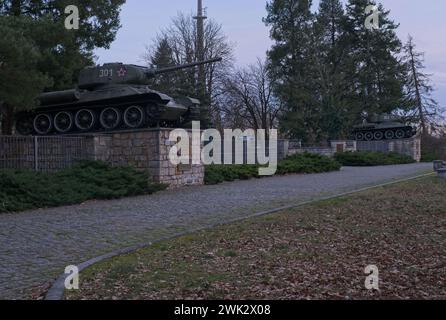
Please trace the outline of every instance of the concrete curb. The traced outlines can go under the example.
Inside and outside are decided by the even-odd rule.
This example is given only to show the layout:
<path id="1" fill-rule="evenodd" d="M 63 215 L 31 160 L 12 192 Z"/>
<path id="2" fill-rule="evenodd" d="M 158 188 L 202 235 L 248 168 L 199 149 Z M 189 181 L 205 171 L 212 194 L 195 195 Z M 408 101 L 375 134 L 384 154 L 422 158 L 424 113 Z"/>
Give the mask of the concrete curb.
<path id="1" fill-rule="evenodd" d="M 226 225 L 256 217 L 262 216 L 300 207 L 321 201 L 329 200 L 350 195 L 369 190 L 418 179 L 435 175 L 435 172 L 433 172 L 393 181 L 377 185 L 367 187 L 331 196 L 318 198 L 300 203 L 259 212 L 248 216 L 232 219 L 224 222 L 201 228 L 192 229 L 185 232 L 178 233 L 174 235 L 162 238 L 156 241 L 152 242 L 143 243 L 139 245 L 113 251 L 107 254 L 96 257 L 78 265 L 79 273 L 91 266 L 95 264 L 117 256 L 134 252 L 140 249 L 148 247 L 152 245 L 163 241 L 170 240 L 189 234 L 214 228 L 219 226 Z M 62 300 L 64 295 L 66 274 L 62 273 L 53 284 L 48 291 L 45 297 L 45 300 Z"/>

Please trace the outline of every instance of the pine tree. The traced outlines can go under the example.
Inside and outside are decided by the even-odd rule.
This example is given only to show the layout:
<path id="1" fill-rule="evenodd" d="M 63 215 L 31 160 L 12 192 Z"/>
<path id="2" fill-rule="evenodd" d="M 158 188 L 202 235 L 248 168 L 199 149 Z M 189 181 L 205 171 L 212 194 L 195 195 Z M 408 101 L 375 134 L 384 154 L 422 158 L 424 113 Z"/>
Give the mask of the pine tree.
<path id="1" fill-rule="evenodd" d="M 80 69 L 93 63 L 93 50 L 99 47 L 108 48 L 115 37 L 116 33 L 120 26 L 119 15 L 120 7 L 126 0 L 74 0 L 70 1 L 58 0 L 5 0 L 0 2 L 0 17 L 29 18 L 33 20 L 32 28 L 22 30 L 25 38 L 29 39 L 40 53 L 39 61 L 35 65 L 35 70 L 29 72 L 44 73 L 53 81 L 46 83 L 45 90 L 60 90 L 74 87 Z M 68 5 L 75 5 L 79 8 L 80 20 L 80 30 L 66 30 L 64 24 L 66 16 L 64 8 Z M 6 123 L 2 126 L 9 128 L 12 121 L 12 115 L 19 106 L 8 105 L 8 112 L 4 112 L 2 121 Z M 4 62 L 10 66 L 17 65 L 11 56 L 9 61 Z M 20 82 L 13 84 L 21 89 Z M 24 89 L 20 94 L 25 94 Z"/>
<path id="2" fill-rule="evenodd" d="M 426 74 L 423 70 L 425 69 L 424 60 L 424 53 L 417 52 L 413 39 L 410 35 L 404 47 L 404 55 L 403 60 L 406 73 L 404 91 L 404 108 L 411 118 L 420 124 L 423 133 L 426 134 L 429 132 L 429 127 L 434 127 L 437 125 L 436 120 L 441 117 L 442 110 L 436 101 L 431 96 L 433 89 L 430 79 L 431 74 Z"/>
<path id="3" fill-rule="evenodd" d="M 347 107 L 347 102 L 345 98 L 345 92 L 349 89 L 349 84 L 346 80 L 346 62 L 347 54 L 345 40 L 345 25 L 346 19 L 343 7 L 339 0 L 321 0 L 314 24 L 313 31 L 313 51 L 312 55 L 318 81 L 319 85 L 317 89 L 320 93 L 320 97 L 321 111 L 319 125 L 321 129 L 321 139 L 328 139 L 339 138 L 347 135 L 349 123 L 344 119 L 348 118 Z"/>
<path id="4" fill-rule="evenodd" d="M 42 60 L 42 54 L 32 38 L 25 36 L 29 30 L 33 29 L 38 22 L 21 17 L 0 17 L 0 29 L 2 33 L 0 40 L 0 113 L 2 121 L 1 129 L 3 134 L 11 134 L 13 127 L 13 118 L 15 109 L 24 109 L 34 106 L 35 102 L 35 97 L 46 87 L 51 85 L 50 79 L 42 72 L 38 70 L 38 65 Z"/>
<path id="5" fill-rule="evenodd" d="M 276 95 L 282 102 L 284 109 L 284 113 L 280 121 L 281 130 L 289 137 L 299 137 L 307 141 L 317 139 L 320 130 L 317 125 L 319 114 L 317 99 L 314 89 L 316 85 L 313 77 L 314 71 L 311 65 L 311 32 L 313 15 L 310 9 L 312 4 L 311 0 L 273 0 L 267 4 L 267 16 L 264 20 L 267 26 L 271 27 L 270 36 L 275 42 L 268 54 L 269 63 L 275 86 Z"/>
<path id="6" fill-rule="evenodd" d="M 173 52 L 169 44 L 168 39 L 165 38 L 160 40 L 155 51 L 150 58 L 151 68 L 161 68 L 171 66 L 175 64 L 173 57 Z M 154 79 L 152 85 L 153 89 L 169 94 L 175 94 L 174 88 L 176 87 L 174 82 L 176 77 L 171 74 L 164 74 L 158 76 Z"/>
<path id="7" fill-rule="evenodd" d="M 349 80 L 352 84 L 352 90 L 350 94 L 352 110 L 358 117 L 362 110 L 371 113 L 391 112 L 400 106 L 402 95 L 402 68 L 397 57 L 401 50 L 401 43 L 395 32 L 398 26 L 389 17 L 390 12 L 385 10 L 382 5 L 378 5 L 379 13 L 379 28 L 371 31 L 364 26 L 367 16 L 365 11 L 367 6 L 375 3 L 369 0 L 349 0 L 346 10 L 347 14 L 347 23 L 348 51 L 351 58 L 348 73 Z"/>

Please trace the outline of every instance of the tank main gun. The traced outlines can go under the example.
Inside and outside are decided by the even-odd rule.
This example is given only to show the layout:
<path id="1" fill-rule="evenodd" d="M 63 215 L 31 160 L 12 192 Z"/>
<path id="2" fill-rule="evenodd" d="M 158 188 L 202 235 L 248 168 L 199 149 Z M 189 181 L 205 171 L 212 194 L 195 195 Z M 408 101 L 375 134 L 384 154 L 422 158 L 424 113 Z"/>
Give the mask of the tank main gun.
<path id="1" fill-rule="evenodd" d="M 208 64 L 222 61 L 222 57 L 219 57 L 211 59 L 197 62 L 195 62 L 176 66 L 166 67 L 155 69 L 146 68 L 145 74 L 146 72 L 147 77 L 152 78 L 162 74 L 169 73 L 177 71 L 195 67 L 196 66 Z"/>

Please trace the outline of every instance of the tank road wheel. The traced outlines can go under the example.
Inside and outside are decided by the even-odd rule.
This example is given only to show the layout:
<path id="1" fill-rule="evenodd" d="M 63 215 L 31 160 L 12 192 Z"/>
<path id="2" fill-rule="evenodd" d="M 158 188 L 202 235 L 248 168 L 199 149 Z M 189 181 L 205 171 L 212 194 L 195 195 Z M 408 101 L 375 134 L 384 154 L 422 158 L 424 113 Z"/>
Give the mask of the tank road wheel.
<path id="1" fill-rule="evenodd" d="M 385 131 L 385 138 L 388 140 L 392 140 L 395 136 L 394 132 L 392 130 L 389 130 Z"/>
<path id="2" fill-rule="evenodd" d="M 159 126 L 159 123 L 161 115 L 160 107 L 157 104 L 153 103 L 149 103 L 146 107 L 146 115 L 149 127 L 155 127 Z"/>
<path id="3" fill-rule="evenodd" d="M 121 121 L 121 113 L 118 109 L 114 108 L 105 108 L 101 113 L 99 119 L 101 124 L 103 128 L 108 130 L 112 130 L 118 127 Z"/>
<path id="4" fill-rule="evenodd" d="M 66 133 L 70 131 L 73 127 L 74 122 L 72 114 L 69 112 L 60 112 L 55 116 L 54 121 L 54 126 L 56 130 L 60 133 Z"/>
<path id="5" fill-rule="evenodd" d="M 143 124 L 145 119 L 144 115 L 144 111 L 141 107 L 137 106 L 130 106 L 125 110 L 124 115 L 124 122 L 126 126 L 132 129 L 140 128 Z"/>
<path id="6" fill-rule="evenodd" d="M 23 118 L 19 118 L 16 122 L 16 128 L 17 132 L 21 135 L 30 135 L 33 133 L 34 129 L 33 125 L 33 121 L 32 117 L 21 117 Z"/>
<path id="7" fill-rule="evenodd" d="M 378 131 L 374 133 L 374 139 L 378 141 L 382 140 L 384 138 L 384 134 L 380 131 Z"/>
<path id="8" fill-rule="evenodd" d="M 364 136 L 366 141 L 372 141 L 374 137 L 373 133 L 371 132 L 366 132 Z"/>
<path id="9" fill-rule="evenodd" d="M 414 134 L 412 129 L 406 129 L 405 133 L 405 137 L 408 138 L 414 137 L 413 136 Z"/>
<path id="10" fill-rule="evenodd" d="M 364 134 L 361 132 L 357 132 L 355 135 L 355 139 L 358 141 L 363 141 L 364 139 Z"/>
<path id="11" fill-rule="evenodd" d="M 400 129 L 398 129 L 395 133 L 395 137 L 398 139 L 403 139 L 405 137 L 405 133 L 404 130 Z"/>
<path id="12" fill-rule="evenodd" d="M 38 114 L 34 119 L 33 125 L 35 130 L 37 134 L 41 135 L 45 135 L 49 133 L 51 130 L 53 126 L 53 120 L 51 116 L 47 114 Z"/>
<path id="13" fill-rule="evenodd" d="M 96 118 L 94 112 L 88 109 L 82 109 L 77 112 L 75 116 L 75 123 L 77 128 L 82 131 L 86 131 L 91 130 L 94 126 L 96 122 Z"/>

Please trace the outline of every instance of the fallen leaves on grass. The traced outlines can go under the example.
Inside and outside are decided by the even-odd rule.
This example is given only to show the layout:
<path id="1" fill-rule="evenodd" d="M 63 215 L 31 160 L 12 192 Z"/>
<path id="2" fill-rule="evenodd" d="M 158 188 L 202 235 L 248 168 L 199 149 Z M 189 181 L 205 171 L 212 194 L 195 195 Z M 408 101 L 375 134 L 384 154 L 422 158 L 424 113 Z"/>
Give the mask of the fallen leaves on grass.
<path id="1" fill-rule="evenodd" d="M 350 197 L 328 201 L 305 207 L 238 223 L 164 242 L 133 254 L 116 258 L 97 265 L 82 274 L 81 291 L 68 293 L 67 299 L 428 299 L 446 298 L 446 183 L 438 179 L 428 178 L 368 191 Z M 365 290 L 365 267 L 369 265 L 375 265 L 379 267 L 380 291 Z"/>

